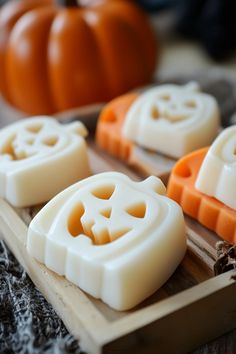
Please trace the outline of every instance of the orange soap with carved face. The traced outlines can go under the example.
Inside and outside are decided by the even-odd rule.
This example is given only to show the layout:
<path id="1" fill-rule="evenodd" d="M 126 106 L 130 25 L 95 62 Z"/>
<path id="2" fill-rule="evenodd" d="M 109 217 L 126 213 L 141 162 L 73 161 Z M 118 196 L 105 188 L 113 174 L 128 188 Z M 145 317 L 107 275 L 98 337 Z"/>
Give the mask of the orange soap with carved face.
<path id="1" fill-rule="evenodd" d="M 151 79 L 156 66 L 156 59 L 158 50 L 155 36 L 144 14 L 132 1 L 122 0 L 59 0 L 54 2 L 50 0 L 23 0 L 8 2 L 0 11 L 0 92 L 11 104 L 24 111 L 33 115 L 42 114 L 48 114 L 94 103 L 100 103 L 105 102 L 137 86 L 147 84 Z"/>
<path id="2" fill-rule="evenodd" d="M 131 93 L 120 97 L 112 101 L 105 107 L 100 116 L 98 122 L 96 136 L 96 140 L 99 145 L 113 155 L 125 160 L 130 164 L 134 158 L 134 150 L 138 146 L 147 151 L 151 151 L 169 156 L 176 159 L 198 148 L 209 145 L 216 136 L 219 128 L 219 111 L 217 102 L 212 96 L 202 93 L 196 83 L 190 83 L 184 86 L 180 86 L 171 84 L 161 85 L 147 90 L 143 93 Z M 149 160 L 154 157 L 149 155 Z"/>
<path id="3" fill-rule="evenodd" d="M 192 153 L 179 160 L 172 171 L 169 181 L 167 195 L 181 205 L 185 213 L 198 220 L 201 224 L 214 231 L 225 240 L 236 243 L 236 125 L 224 130 L 217 138 L 209 149 L 205 148 Z"/>

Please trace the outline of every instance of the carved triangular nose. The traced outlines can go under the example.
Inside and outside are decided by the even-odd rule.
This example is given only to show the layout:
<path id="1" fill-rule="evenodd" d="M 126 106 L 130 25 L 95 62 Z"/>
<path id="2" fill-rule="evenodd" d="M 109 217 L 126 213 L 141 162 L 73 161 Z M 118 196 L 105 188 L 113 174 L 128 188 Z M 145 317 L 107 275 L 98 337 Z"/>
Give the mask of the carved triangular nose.
<path id="1" fill-rule="evenodd" d="M 108 208 L 103 210 L 99 213 L 106 218 L 110 219 L 112 211 L 112 208 Z"/>

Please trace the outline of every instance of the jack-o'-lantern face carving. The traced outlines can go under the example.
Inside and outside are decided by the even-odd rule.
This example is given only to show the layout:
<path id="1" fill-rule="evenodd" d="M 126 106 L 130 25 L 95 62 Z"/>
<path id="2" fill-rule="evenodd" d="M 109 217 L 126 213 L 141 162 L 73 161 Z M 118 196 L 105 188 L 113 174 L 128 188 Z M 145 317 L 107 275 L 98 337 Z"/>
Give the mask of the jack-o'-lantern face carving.
<path id="1" fill-rule="evenodd" d="M 77 236 L 83 233 L 91 238 L 94 244 L 103 244 L 111 242 L 138 227 L 142 228 L 147 206 L 146 207 L 148 201 L 144 197 L 141 192 L 132 193 L 132 191 L 130 187 L 123 184 L 96 184 L 94 187 L 91 182 L 91 185 L 76 194 L 76 201 L 77 197 L 81 201 L 73 207 L 68 218 L 68 229 L 72 236 Z M 127 199 L 118 197 L 123 193 L 130 196 L 129 202 L 127 207 Z M 92 204 L 93 208 L 89 208 Z"/>
<path id="2" fill-rule="evenodd" d="M 31 124 L 24 126 L 20 126 L 16 133 L 9 137 L 9 140 L 5 144 L 2 149 L 2 155 L 0 157 L 6 155 L 9 157 L 9 160 L 20 160 L 28 158 L 35 155 L 51 153 L 51 150 L 59 149 L 63 145 L 63 141 L 66 135 L 62 132 L 53 130 L 53 126 L 52 122 L 46 122 L 43 124 Z"/>
<path id="3" fill-rule="evenodd" d="M 65 205 L 65 209 L 57 224 L 58 233 L 64 223 L 66 218 L 69 233 L 75 237 L 84 234 L 90 237 L 94 244 L 98 245 L 111 242 L 132 231 L 137 233 L 137 229 L 141 233 L 146 226 L 143 220 L 149 207 L 149 223 L 152 224 L 158 222 L 162 215 L 159 205 L 150 197 L 141 191 L 134 189 L 131 184 L 124 183 L 122 179 L 112 183 L 113 180 L 104 178 L 104 180 L 95 180 L 85 187 L 79 190 L 74 197 L 69 200 L 69 205 Z M 164 192 L 164 187 L 161 183 L 157 182 L 157 190 Z"/>
<path id="4" fill-rule="evenodd" d="M 6 128 L 1 131 L 0 154 L 0 161 L 18 161 L 33 157 L 33 156 L 38 159 L 48 155 L 54 154 L 63 149 L 68 147 L 72 138 L 72 133 L 77 134 L 80 136 L 86 136 L 86 130 L 80 122 L 75 125 L 63 126 L 53 119 L 48 117 L 36 117 L 38 118 L 28 119 L 22 122 L 14 124 Z M 67 133 L 71 132 L 71 134 Z"/>
<path id="5" fill-rule="evenodd" d="M 236 210 L 236 126 L 232 126 L 224 130 L 218 137 L 209 149 L 199 172 L 195 185 L 198 190 L 221 201 L 226 205 L 235 210 Z"/>
<path id="6" fill-rule="evenodd" d="M 68 185 L 80 179 L 89 175 L 89 171 L 85 143 L 83 138 L 86 134 L 86 130 L 82 123 L 78 122 L 63 126 L 53 119 L 48 117 L 34 117 L 36 118 L 27 119 L 11 125 L 5 128 L 0 131 L 0 195 L 16 206 L 28 206 L 49 200 L 53 196 Z"/>
<path id="7" fill-rule="evenodd" d="M 172 124 L 187 120 L 197 120 L 200 112 L 204 109 L 204 100 L 197 96 L 195 91 L 191 91 L 190 89 L 179 89 L 165 85 L 159 93 L 153 93 L 152 96 L 149 92 L 150 97 L 149 106 L 149 114 L 148 116 L 149 120 L 154 121 L 159 120 L 166 121 L 166 123 Z"/>
<path id="8" fill-rule="evenodd" d="M 219 115 L 217 103 L 213 97 L 199 92 L 197 85 L 193 83 L 185 86 L 169 85 L 163 85 L 149 90 L 145 93 L 140 95 L 131 106 L 127 114 L 123 128 L 123 133 L 125 137 L 144 147 L 175 157 L 180 157 L 187 153 L 196 149 L 210 144 L 215 137 L 217 133 L 219 125 Z"/>
<path id="9" fill-rule="evenodd" d="M 165 188 L 161 181 L 155 177 L 150 177 L 142 182 L 134 182 L 120 173 L 110 172 L 90 177 L 72 186 L 58 195 L 45 206 L 30 224 L 27 247 L 30 253 L 37 259 L 51 269 L 67 278 L 93 296 L 101 299 L 112 307 L 121 310 L 131 308 L 151 294 L 168 279 L 184 255 L 186 244 L 183 216 L 180 207 L 172 201 L 164 196 Z"/>

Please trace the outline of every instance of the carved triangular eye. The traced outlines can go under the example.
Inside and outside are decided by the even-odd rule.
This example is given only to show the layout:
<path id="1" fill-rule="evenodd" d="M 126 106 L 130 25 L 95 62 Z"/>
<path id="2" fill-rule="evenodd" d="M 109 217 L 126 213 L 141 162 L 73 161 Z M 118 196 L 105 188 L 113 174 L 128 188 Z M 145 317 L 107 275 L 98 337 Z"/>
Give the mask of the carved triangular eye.
<path id="1" fill-rule="evenodd" d="M 99 187 L 92 191 L 92 193 L 96 198 L 100 199 L 109 200 L 113 194 L 115 189 L 115 185 L 107 185 Z"/>
<path id="2" fill-rule="evenodd" d="M 37 123 L 33 124 L 28 126 L 27 125 L 25 129 L 29 132 L 35 134 L 39 133 L 42 129 L 43 128 L 43 124 L 35 124 Z"/>
<path id="3" fill-rule="evenodd" d="M 130 215 L 137 218 L 144 218 L 146 213 L 146 206 L 144 202 L 139 202 L 141 203 L 137 203 L 131 206 L 126 209 L 126 212 Z"/>

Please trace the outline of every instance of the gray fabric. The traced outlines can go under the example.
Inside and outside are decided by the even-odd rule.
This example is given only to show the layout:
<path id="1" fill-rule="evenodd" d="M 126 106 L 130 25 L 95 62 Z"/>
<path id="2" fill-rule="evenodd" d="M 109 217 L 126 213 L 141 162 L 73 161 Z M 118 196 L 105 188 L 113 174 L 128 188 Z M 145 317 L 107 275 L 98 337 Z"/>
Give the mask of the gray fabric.
<path id="1" fill-rule="evenodd" d="M 53 353 L 72 353 L 77 354 L 82 353 L 77 342 L 67 331 L 65 327 L 53 309 L 47 302 L 31 281 L 26 273 L 5 245 L 3 241 L 0 241 L 0 354 L 23 353 L 37 354 L 42 353 L 46 354 Z"/>

